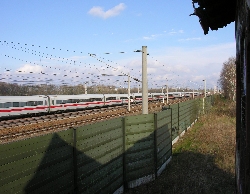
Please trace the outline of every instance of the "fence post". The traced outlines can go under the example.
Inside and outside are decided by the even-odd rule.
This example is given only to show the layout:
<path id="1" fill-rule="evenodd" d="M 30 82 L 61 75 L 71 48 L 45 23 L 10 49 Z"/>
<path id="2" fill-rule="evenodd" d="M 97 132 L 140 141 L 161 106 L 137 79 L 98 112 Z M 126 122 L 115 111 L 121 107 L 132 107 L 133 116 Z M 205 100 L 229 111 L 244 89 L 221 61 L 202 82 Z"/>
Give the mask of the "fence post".
<path id="1" fill-rule="evenodd" d="M 128 191 L 127 173 L 126 162 L 126 136 L 125 121 L 125 117 L 122 118 L 122 122 L 123 138 L 123 180 L 124 192 Z"/>
<path id="2" fill-rule="evenodd" d="M 170 125 L 171 129 L 170 132 L 171 132 L 170 136 L 171 134 L 170 138 L 171 136 L 171 157 L 172 155 L 172 145 L 173 139 L 172 135 L 173 125 L 173 114 L 172 107 L 171 109 L 169 105 L 169 109 L 171 110 L 171 127 Z"/>
<path id="3" fill-rule="evenodd" d="M 180 118 L 179 120 L 180 114 L 179 116 L 180 108 L 180 101 L 178 104 L 178 135 L 180 135 L 180 124 L 179 122 Z"/>
<path id="4" fill-rule="evenodd" d="M 158 164 L 157 159 L 157 126 L 158 128 L 157 123 L 157 115 L 158 114 L 154 113 L 154 165 L 155 177 L 156 180 L 157 176 L 157 168 Z"/>
<path id="5" fill-rule="evenodd" d="M 72 128 L 73 132 L 73 166 L 74 180 L 73 179 L 74 183 L 74 193 L 77 194 L 78 192 L 77 177 L 77 156 L 76 141 L 76 128 Z"/>

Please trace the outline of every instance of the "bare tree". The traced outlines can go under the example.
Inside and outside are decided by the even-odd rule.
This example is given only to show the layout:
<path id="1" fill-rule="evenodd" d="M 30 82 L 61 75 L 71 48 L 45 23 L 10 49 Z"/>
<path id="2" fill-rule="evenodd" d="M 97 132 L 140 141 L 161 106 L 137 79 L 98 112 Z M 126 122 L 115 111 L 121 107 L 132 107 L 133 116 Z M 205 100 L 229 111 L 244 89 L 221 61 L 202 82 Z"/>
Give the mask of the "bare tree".
<path id="1" fill-rule="evenodd" d="M 222 89 L 224 93 L 225 97 L 235 101 L 236 93 L 236 58 L 234 57 L 230 57 L 227 61 L 223 63 L 223 67 L 221 73 L 220 72 L 220 77 L 219 82 Z"/>

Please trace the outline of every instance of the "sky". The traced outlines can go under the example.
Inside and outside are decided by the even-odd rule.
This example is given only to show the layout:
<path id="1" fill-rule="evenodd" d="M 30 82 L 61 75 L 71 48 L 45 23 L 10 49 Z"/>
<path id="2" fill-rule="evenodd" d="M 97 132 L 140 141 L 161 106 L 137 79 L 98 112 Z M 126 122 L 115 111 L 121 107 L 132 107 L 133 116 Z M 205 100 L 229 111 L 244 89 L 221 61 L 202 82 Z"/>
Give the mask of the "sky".
<path id="1" fill-rule="evenodd" d="M 0 81 L 4 82 L 30 85 L 45 84 L 76 85 L 86 83 L 90 85 L 101 84 L 127 88 L 128 73 L 131 80 L 131 87 L 136 87 L 141 84 L 132 79 L 142 80 L 142 53 L 133 51 L 142 50 L 142 46 L 147 46 L 147 66 L 148 88 L 170 87 L 195 89 L 205 87 L 202 80 L 206 80 L 207 88 L 214 88 L 217 84 L 223 64 L 230 57 L 235 56 L 235 24 L 232 23 L 217 31 L 209 31 L 208 35 L 204 35 L 197 16 L 188 16 L 194 12 L 191 0 L 163 0 L 153 1 L 129 0 L 119 1 L 115 0 L 103 1 L 94 0 L 90 1 L 74 0 L 42 0 L 9 0 L 0 2 Z"/>

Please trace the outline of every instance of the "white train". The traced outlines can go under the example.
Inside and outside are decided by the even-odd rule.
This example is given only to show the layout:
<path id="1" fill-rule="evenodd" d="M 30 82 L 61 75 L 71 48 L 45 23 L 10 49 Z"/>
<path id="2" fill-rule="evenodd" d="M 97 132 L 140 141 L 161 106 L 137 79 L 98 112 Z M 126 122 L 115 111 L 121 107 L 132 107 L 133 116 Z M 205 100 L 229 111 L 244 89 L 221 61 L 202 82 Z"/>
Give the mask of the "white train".
<path id="1" fill-rule="evenodd" d="M 52 95 L 44 96 L 46 95 L 28 96 L 0 96 L 0 118 L 18 115 L 45 113 L 64 111 L 70 110 L 83 109 L 104 106 L 109 106 L 128 103 L 128 94 L 105 94 L 107 95 L 99 94 L 84 94 L 82 95 Z"/>
<path id="2" fill-rule="evenodd" d="M 192 97 L 190 98 L 200 96 L 200 93 L 198 92 L 184 92 L 184 97 Z"/>
<path id="3" fill-rule="evenodd" d="M 72 110 L 77 110 L 89 108 L 108 106 L 113 106 L 117 105 L 128 104 L 128 94 L 82 94 L 80 95 L 51 95 L 21 96 L 0 96 L 0 118 L 15 116 L 20 115 L 45 113 L 60 112 Z M 167 95 L 162 93 L 153 93 L 148 95 L 148 101 L 167 99 Z M 135 93 L 130 95 L 130 103 L 138 103 L 142 101 L 142 93 Z M 175 94 L 175 92 L 167 94 L 169 99 L 173 99 L 176 97 L 180 98 L 179 94 Z"/>

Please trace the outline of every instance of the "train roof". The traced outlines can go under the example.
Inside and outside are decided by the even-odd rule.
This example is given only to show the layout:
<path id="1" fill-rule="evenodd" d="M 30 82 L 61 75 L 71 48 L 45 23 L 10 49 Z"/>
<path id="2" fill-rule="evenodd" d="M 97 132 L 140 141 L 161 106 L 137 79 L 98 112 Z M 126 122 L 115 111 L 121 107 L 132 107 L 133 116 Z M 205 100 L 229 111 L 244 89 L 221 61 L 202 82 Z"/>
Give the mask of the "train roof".
<path id="1" fill-rule="evenodd" d="M 103 98 L 103 94 L 81 94 L 79 95 L 47 95 L 51 98 L 64 99 L 83 99 L 98 98 Z"/>
<path id="2" fill-rule="evenodd" d="M 105 97 L 128 97 L 128 94 L 104 94 Z"/>
<path id="3" fill-rule="evenodd" d="M 19 102 L 34 101 L 39 101 L 44 100 L 45 96 L 0 96 L 0 102 Z"/>

